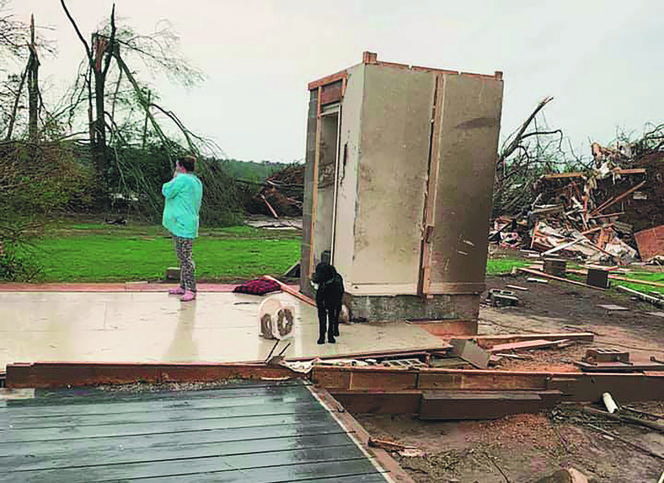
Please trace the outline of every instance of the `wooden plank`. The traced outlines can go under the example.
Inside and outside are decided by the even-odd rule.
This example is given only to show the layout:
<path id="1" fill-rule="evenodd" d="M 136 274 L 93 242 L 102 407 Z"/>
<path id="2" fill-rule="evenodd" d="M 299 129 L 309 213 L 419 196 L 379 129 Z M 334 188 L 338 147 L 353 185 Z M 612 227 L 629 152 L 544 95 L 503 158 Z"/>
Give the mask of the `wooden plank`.
<path id="1" fill-rule="evenodd" d="M 471 336 L 477 334 L 477 320 L 455 319 L 454 320 L 420 321 L 409 321 L 409 323 L 424 329 L 431 334 L 438 337 L 463 336 Z"/>
<path id="2" fill-rule="evenodd" d="M 592 364 L 580 361 L 575 361 L 574 364 L 582 369 L 582 371 L 592 373 L 609 373 L 616 372 L 625 373 L 647 371 L 664 371 L 664 364 L 662 364 L 651 362 L 633 363 L 613 362 L 601 362 L 596 364 Z"/>
<path id="3" fill-rule="evenodd" d="M 559 390 L 563 393 L 563 400 L 573 402 L 600 402 L 604 392 L 609 392 L 614 398 L 622 403 L 632 401 L 664 400 L 664 374 L 660 373 L 642 374 L 635 373 L 629 374 L 593 373 L 574 373 L 566 374 L 560 373 L 552 376 L 548 383 L 548 388 Z"/>
<path id="4" fill-rule="evenodd" d="M 308 90 L 313 90 L 323 86 L 347 79 L 347 70 L 343 70 L 338 72 L 309 83 L 308 86 Z"/>
<path id="5" fill-rule="evenodd" d="M 297 290 L 294 289 L 288 285 L 270 276 L 267 275 L 262 278 L 278 283 L 281 288 L 281 290 L 292 295 L 302 301 L 316 308 L 316 302 L 312 299 L 301 293 Z M 312 252 L 313 255 L 313 249 Z"/>
<path id="6" fill-rule="evenodd" d="M 664 283 L 655 281 L 643 280 L 624 277 L 617 275 L 613 274 L 609 274 L 608 279 L 622 281 L 633 283 L 652 286 L 664 288 Z M 588 270 L 570 269 L 565 270 L 569 273 L 580 275 L 587 275 Z"/>
<path id="7" fill-rule="evenodd" d="M 591 343 L 594 339 L 594 334 L 587 332 L 578 332 L 576 333 L 544 333 L 522 334 L 490 335 L 479 335 L 468 337 L 468 338 L 476 341 L 481 347 L 490 348 L 498 344 L 503 344 L 522 341 L 540 340 L 558 340 L 565 339 L 581 343 Z"/>
<path id="8" fill-rule="evenodd" d="M 544 409 L 544 402 L 537 392 L 528 391 L 426 391 L 423 394 L 419 418 L 426 420 L 457 420 L 480 419 L 495 419 L 511 414 L 528 413 L 537 412 Z"/>
<path id="9" fill-rule="evenodd" d="M 370 369 L 366 371 L 353 371 L 351 376 L 350 385 L 350 390 L 379 388 L 383 390 L 392 391 L 415 389 L 417 382 L 417 371 L 405 369 L 387 369 L 391 372 L 375 372 L 375 370 Z"/>
<path id="10" fill-rule="evenodd" d="M 431 293 L 431 268 L 433 253 L 433 234 L 435 226 L 438 185 L 440 158 L 439 150 L 443 100 L 444 80 L 444 75 L 437 75 L 434 90 L 434 100 L 432 110 L 432 121 L 430 139 L 428 166 L 428 179 L 423 217 L 423 235 L 421 247 L 420 276 L 418 280 L 418 295 L 423 296 Z"/>
<path id="11" fill-rule="evenodd" d="M 588 288 L 596 290 L 606 290 L 602 288 L 595 287 L 579 282 L 547 274 L 543 272 L 538 271 L 525 268 L 518 268 L 519 271 L 533 275 L 554 280 L 571 284 Z"/>
<path id="12" fill-rule="evenodd" d="M 548 377 L 547 373 L 522 373 L 509 371 L 436 369 L 421 369 L 417 388 L 423 390 L 523 390 L 542 391 L 547 390 L 546 382 Z"/>
<path id="13" fill-rule="evenodd" d="M 312 183 L 312 194 L 311 217 L 309 228 L 310 244 L 308 266 L 311 273 L 305 274 L 305 277 L 309 278 L 314 269 L 315 243 L 315 223 L 317 218 L 318 204 L 318 198 L 319 172 L 321 153 L 322 120 L 321 117 L 321 92 L 322 86 L 317 87 L 317 107 L 315 139 Z"/>
<path id="14" fill-rule="evenodd" d="M 646 184 L 645 180 L 618 196 L 613 199 L 608 203 L 603 204 L 600 208 L 595 209 L 591 214 L 591 217 L 598 214 L 602 211 L 618 202 L 626 197 Z"/>
<path id="15" fill-rule="evenodd" d="M 380 392 L 364 390 L 355 390 L 353 391 L 332 391 L 332 396 L 342 404 L 345 409 L 355 414 L 417 414 L 419 411 L 421 395 L 421 391 L 392 391 Z"/>
<path id="16" fill-rule="evenodd" d="M 154 383 L 207 381 L 212 382 L 237 379 L 285 379 L 290 378 L 297 379 L 306 377 L 285 367 L 269 366 L 262 364 L 243 364 L 221 363 L 217 364 L 193 363 L 188 364 L 132 363 L 18 363 L 7 365 L 7 388 L 39 388 L 94 385 L 105 384 L 130 384 L 139 381 Z"/>
<path id="17" fill-rule="evenodd" d="M 561 343 L 563 340 L 557 340 L 553 341 L 541 339 L 536 339 L 534 340 L 524 341 L 494 345 L 490 350 L 491 353 L 501 352 L 505 351 L 516 350 L 522 350 L 546 348 L 555 346 Z"/>
<path id="18" fill-rule="evenodd" d="M 325 389 L 310 387 L 308 389 L 329 409 L 332 411 L 340 426 L 344 428 L 363 450 L 365 454 L 375 458 L 374 462 L 380 467 L 388 472 L 390 477 L 388 481 L 403 483 L 415 483 L 406 471 L 402 469 L 389 453 L 380 448 L 375 448 L 369 447 L 370 434 L 355 419 L 347 410 L 340 405 Z"/>
<path id="19" fill-rule="evenodd" d="M 314 366 L 312 373 L 312 380 L 316 385 L 330 390 L 339 389 L 351 390 L 372 389 L 376 388 L 385 391 L 395 391 L 415 389 L 418 371 L 411 369 L 398 369 L 382 367 L 342 367 Z"/>

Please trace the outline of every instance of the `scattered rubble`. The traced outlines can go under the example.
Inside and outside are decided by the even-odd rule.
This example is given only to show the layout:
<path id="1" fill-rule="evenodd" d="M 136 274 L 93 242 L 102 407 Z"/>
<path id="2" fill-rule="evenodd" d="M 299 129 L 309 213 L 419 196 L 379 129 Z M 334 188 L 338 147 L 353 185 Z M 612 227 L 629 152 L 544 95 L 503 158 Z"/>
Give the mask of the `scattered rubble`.
<path id="1" fill-rule="evenodd" d="M 638 143 L 620 144 L 614 148 L 604 147 L 596 143 L 591 144 L 594 166 L 583 172 L 558 172 L 541 175 L 531 186 L 534 202 L 522 208 L 516 216 L 500 216 L 495 219 L 488 239 L 502 248 L 516 248 L 532 250 L 546 256 L 554 254 L 599 263 L 626 264 L 640 259 L 645 262 L 660 263 L 664 260 L 664 213 L 661 209 L 664 198 L 664 154 L 661 143 L 645 148 Z"/>
<path id="2" fill-rule="evenodd" d="M 254 196 L 249 203 L 248 210 L 252 213 L 259 213 L 278 218 L 281 216 L 286 216 L 293 217 L 302 216 L 302 208 L 304 193 L 304 164 L 294 164 L 289 166 L 265 180 L 260 189 Z"/>

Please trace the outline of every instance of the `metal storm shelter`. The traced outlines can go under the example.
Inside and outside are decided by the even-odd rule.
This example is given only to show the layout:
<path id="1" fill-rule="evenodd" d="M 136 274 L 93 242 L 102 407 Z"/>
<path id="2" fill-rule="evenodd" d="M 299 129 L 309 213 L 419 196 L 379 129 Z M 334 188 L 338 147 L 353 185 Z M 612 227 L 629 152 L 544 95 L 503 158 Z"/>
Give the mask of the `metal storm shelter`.
<path id="1" fill-rule="evenodd" d="M 485 289 L 485 272 L 493 182 L 501 115 L 503 85 L 502 74 L 482 75 L 378 61 L 376 53 L 365 52 L 362 63 L 309 84 L 310 97 L 308 118 L 304 209 L 304 232 L 301 255 L 301 291 L 311 294 L 310 279 L 316 264 L 324 259 L 329 260 L 344 277 L 351 317 L 355 320 L 422 319 L 467 321 L 476 325 L 481 294 Z"/>

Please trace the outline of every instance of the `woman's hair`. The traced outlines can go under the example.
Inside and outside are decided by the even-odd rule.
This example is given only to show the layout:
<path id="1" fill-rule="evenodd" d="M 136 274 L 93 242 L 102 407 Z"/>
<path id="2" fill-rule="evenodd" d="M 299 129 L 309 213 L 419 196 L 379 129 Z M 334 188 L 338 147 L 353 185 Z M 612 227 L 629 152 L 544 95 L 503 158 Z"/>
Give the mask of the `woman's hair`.
<path id="1" fill-rule="evenodd" d="M 188 172 L 194 172 L 196 163 L 196 158 L 193 156 L 185 156 L 178 159 L 178 164 Z"/>

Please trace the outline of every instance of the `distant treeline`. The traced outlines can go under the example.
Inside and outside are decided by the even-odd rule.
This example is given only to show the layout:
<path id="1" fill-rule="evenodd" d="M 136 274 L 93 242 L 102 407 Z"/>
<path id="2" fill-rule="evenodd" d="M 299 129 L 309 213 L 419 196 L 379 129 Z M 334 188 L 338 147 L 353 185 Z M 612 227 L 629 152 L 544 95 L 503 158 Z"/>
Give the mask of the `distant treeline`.
<path id="1" fill-rule="evenodd" d="M 241 180 L 261 183 L 267 178 L 289 166 L 291 163 L 286 163 L 267 161 L 255 162 L 257 161 L 245 161 L 233 159 L 225 159 L 223 160 L 217 160 L 226 174 L 236 179 Z"/>

